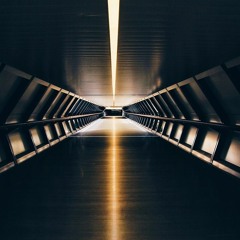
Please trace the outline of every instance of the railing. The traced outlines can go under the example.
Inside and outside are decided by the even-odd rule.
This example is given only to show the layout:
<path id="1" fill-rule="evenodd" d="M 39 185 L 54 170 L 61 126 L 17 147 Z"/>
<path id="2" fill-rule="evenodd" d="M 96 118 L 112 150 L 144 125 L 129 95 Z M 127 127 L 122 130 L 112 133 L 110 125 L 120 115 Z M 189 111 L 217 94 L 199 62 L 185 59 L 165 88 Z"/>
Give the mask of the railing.
<path id="1" fill-rule="evenodd" d="M 35 121 L 26 123 L 21 123 L 7 124 L 0 127 L 1 146 L 2 158 L 2 165 L 0 168 L 0 173 L 30 158 L 48 148 L 56 144 L 65 139 L 69 136 L 76 133 L 80 130 L 88 125 L 94 121 L 102 117 L 104 115 L 101 113 L 96 113 L 94 114 L 89 114 L 67 117 L 52 119 L 48 119 L 39 121 Z"/>
<path id="2" fill-rule="evenodd" d="M 125 115 L 128 116 L 132 115 L 142 117 L 153 119 L 161 120 L 163 121 L 167 121 L 175 123 L 179 123 L 185 125 L 191 125 L 200 127 L 202 126 L 211 128 L 222 131 L 240 131 L 240 126 L 236 125 L 226 125 L 218 123 L 214 123 L 198 121 L 195 121 L 183 119 L 170 118 L 157 116 L 147 115 L 142 114 L 130 113 L 126 112 Z"/>
<path id="3" fill-rule="evenodd" d="M 0 67 L 0 83 L 1 87 L 0 110 L 0 173 L 17 165 L 35 155 L 52 146 L 78 131 L 92 122 L 103 116 L 103 111 L 105 108 L 88 101 L 73 93 L 48 83 L 42 80 L 11 67 L 3 64 Z"/>
<path id="4" fill-rule="evenodd" d="M 240 57 L 217 67 L 204 72 L 152 94 L 145 98 L 137 102 L 123 108 L 125 116 L 166 140 L 210 164 L 223 170 L 235 176 L 240 177 L 240 93 L 239 83 L 240 75 Z"/>

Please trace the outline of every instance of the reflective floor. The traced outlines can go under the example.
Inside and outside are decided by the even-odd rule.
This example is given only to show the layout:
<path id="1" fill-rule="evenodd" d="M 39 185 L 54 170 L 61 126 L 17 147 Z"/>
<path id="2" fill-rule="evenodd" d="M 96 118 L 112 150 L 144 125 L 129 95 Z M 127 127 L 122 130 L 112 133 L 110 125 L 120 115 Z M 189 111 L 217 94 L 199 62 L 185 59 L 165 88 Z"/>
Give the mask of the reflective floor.
<path id="1" fill-rule="evenodd" d="M 126 119 L 118 118 L 106 118 L 97 121 L 82 131 L 36 157 L 5 173 L 0 176 L 1 193 L 0 232 L 0 239 L 31 240 L 101 240 L 178 240 L 187 239 L 192 240 L 219 239 L 223 240 L 240 239 L 240 184 L 238 180 L 219 171 L 198 160 L 167 142 L 147 132 Z"/>

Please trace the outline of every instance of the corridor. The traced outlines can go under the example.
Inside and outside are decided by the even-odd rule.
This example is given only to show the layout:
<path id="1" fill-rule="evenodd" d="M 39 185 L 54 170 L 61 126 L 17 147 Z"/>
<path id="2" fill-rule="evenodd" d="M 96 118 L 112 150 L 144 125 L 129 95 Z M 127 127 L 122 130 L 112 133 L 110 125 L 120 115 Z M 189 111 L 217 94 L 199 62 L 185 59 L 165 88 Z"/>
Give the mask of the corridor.
<path id="1" fill-rule="evenodd" d="M 209 239 L 227 240 L 240 238 L 239 218 L 240 212 L 240 194 L 239 181 L 231 176 L 212 167 L 162 139 L 148 132 L 130 120 L 120 117 L 106 117 L 96 121 L 76 134 L 62 142 L 18 166 L 0 175 L 1 193 L 1 203 L 0 222 L 1 240 L 23 239 L 28 240 L 131 240 L 202 240 Z"/>

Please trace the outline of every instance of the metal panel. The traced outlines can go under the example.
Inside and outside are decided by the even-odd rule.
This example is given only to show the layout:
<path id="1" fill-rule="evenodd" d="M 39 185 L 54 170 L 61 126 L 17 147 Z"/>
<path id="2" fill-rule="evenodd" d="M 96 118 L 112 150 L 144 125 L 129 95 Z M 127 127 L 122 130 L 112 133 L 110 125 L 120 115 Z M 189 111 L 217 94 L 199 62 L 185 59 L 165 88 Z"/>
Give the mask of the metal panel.
<path id="1" fill-rule="evenodd" d="M 239 122 L 240 116 L 239 111 L 240 97 L 236 83 L 229 72 L 232 67 L 239 66 L 239 60 L 235 60 L 227 64 L 223 68 L 220 66 L 213 68 L 196 75 L 196 77 L 187 79 L 177 84 L 150 95 L 144 99 L 123 108 L 127 117 L 135 121 L 154 132 L 161 137 L 203 160 L 235 176 L 240 177 L 240 160 L 239 156 L 240 140 L 240 134 Z M 156 116 L 155 113 L 146 109 L 147 115 L 142 114 L 141 111 L 131 112 L 135 105 L 141 104 L 147 107 L 146 102 L 152 99 L 156 99 L 155 106 L 162 110 L 167 114 L 164 116 Z M 237 76 L 240 77 L 240 71 Z M 234 74 L 238 73 L 235 70 Z"/>
<path id="2" fill-rule="evenodd" d="M 0 126 L 0 173 L 28 159 L 64 139 L 68 136 L 76 132 L 80 127 L 78 123 L 78 119 L 82 119 L 83 125 L 88 124 L 95 120 L 102 117 L 104 108 L 84 100 L 87 109 L 82 111 L 90 114 L 73 115 L 69 117 L 53 117 L 57 114 L 64 114 L 75 105 L 78 97 L 75 98 L 73 93 L 68 92 L 55 86 L 17 70 L 4 65 L 0 74 L 0 82 L 7 84 L 2 89 L 2 98 L 0 98 L 1 116 L 2 123 Z M 62 109 L 64 107 L 67 109 Z M 5 123 L 6 118 L 7 122 Z"/>

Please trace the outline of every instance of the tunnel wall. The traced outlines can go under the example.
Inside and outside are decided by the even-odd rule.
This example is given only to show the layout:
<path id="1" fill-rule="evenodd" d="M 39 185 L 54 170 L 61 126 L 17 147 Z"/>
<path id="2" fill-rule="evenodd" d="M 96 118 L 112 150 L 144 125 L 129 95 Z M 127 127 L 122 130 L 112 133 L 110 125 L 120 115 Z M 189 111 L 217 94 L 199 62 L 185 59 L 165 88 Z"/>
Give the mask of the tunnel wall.
<path id="1" fill-rule="evenodd" d="M 14 68 L 0 63 L 0 173 L 23 162 L 31 157 L 56 144 L 102 116 L 104 108 L 86 100 L 75 94 L 64 89 L 58 87 L 31 75 L 18 70 Z"/>
<path id="2" fill-rule="evenodd" d="M 235 176 L 240 177 L 240 96 L 240 58 L 237 58 L 218 66 L 203 72 L 183 81 L 168 87 L 141 100 L 123 108 L 125 116 L 141 125 L 162 138 L 192 154 L 206 162 L 227 172 Z"/>

